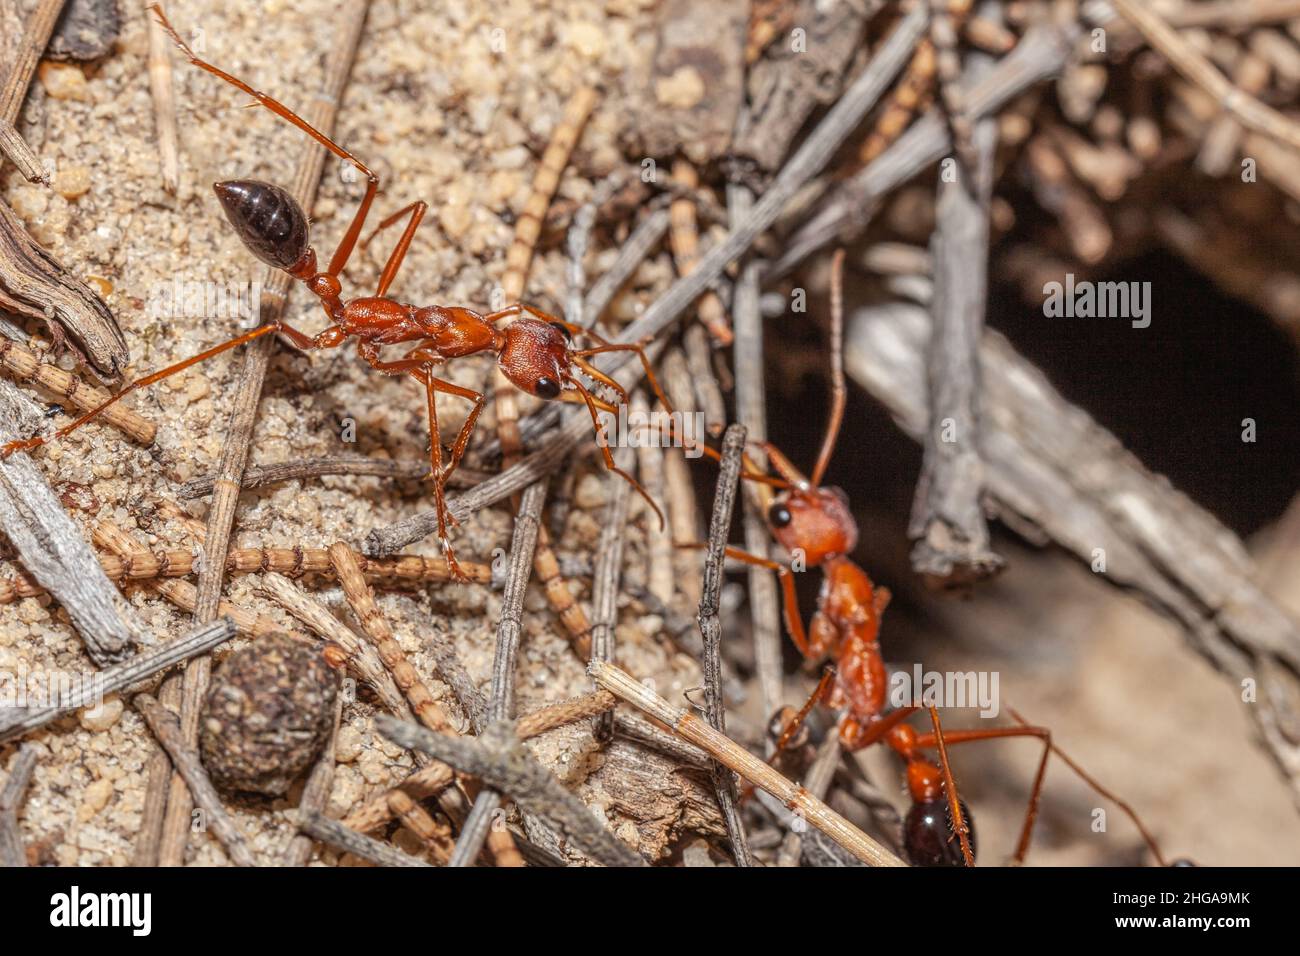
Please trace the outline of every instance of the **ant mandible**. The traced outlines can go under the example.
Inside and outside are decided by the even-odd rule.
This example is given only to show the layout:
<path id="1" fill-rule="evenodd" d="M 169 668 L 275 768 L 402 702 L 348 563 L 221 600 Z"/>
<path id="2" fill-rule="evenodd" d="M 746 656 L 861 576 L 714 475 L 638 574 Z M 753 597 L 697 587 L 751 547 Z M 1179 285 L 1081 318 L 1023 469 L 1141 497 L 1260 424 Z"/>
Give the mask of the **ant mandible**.
<path id="1" fill-rule="evenodd" d="M 903 825 L 903 851 L 913 865 L 974 865 L 975 849 L 973 821 L 958 793 L 947 758 L 947 745 L 1012 737 L 1035 737 L 1044 744 L 1013 862 L 1019 865 L 1027 853 L 1039 805 L 1048 756 L 1055 751 L 1091 788 L 1115 803 L 1133 820 L 1159 863 L 1164 862 L 1158 846 L 1130 807 L 1095 781 L 1052 743 L 1049 729 L 1027 724 L 1012 712 L 1019 725 L 979 730 L 942 731 L 936 708 L 928 707 L 932 731 L 923 733 L 903 721 L 922 708 L 914 704 L 886 712 L 888 676 L 878 640 L 881 618 L 891 595 L 850 558 L 860 534 L 844 491 L 821 485 L 833 453 L 844 414 L 847 395 L 843 370 L 843 249 L 834 255 L 831 273 L 831 330 L 832 404 L 829 422 L 812 475 L 805 478 L 771 442 L 758 442 L 779 477 L 766 475 L 747 460 L 741 476 L 780 490 L 766 511 L 772 536 L 789 554 L 801 556 L 808 567 L 821 567 L 824 576 L 815 613 L 806 631 L 799 611 L 792 570 L 782 563 L 728 546 L 725 553 L 735 560 L 776 571 L 782 584 L 785 624 L 798 650 L 807 660 L 831 660 L 812 696 L 786 724 L 777 742 L 774 756 L 783 750 L 820 700 L 841 713 L 838 724 L 840 743 L 851 752 L 883 741 L 906 762 L 906 780 L 912 804 Z M 927 750 L 937 751 L 937 762 L 925 755 Z M 716 460 L 717 453 L 707 448 L 703 450 Z"/>
<path id="2" fill-rule="evenodd" d="M 343 300 L 339 278 L 356 245 L 379 186 L 379 178 L 355 156 L 278 101 L 197 57 L 168 21 L 159 4 L 149 8 L 190 63 L 246 93 L 277 116 L 295 126 L 366 177 L 366 190 L 355 215 L 324 271 L 318 270 L 304 210 L 286 189 L 253 179 L 214 183 L 214 189 L 226 215 L 248 250 L 263 262 L 304 283 L 319 300 L 331 324 L 312 337 L 278 319 L 124 386 L 115 395 L 51 435 L 10 442 L 0 447 L 0 458 L 63 438 L 130 393 L 267 334 L 281 333 L 300 351 L 331 349 L 355 338 L 359 356 L 381 374 L 410 376 L 425 386 L 438 535 L 453 577 L 466 581 L 450 543 L 449 527 L 454 521 L 446 507 L 445 483 L 459 464 L 485 401 L 484 394 L 434 376 L 435 369 L 452 359 L 490 351 L 496 354 L 500 370 L 518 389 L 542 399 L 585 404 L 598 434 L 603 431 L 597 412 L 617 413 L 618 407 L 591 393 L 578 378 L 578 371 L 614 391 L 626 405 L 627 391 L 588 361 L 592 356 L 619 351 L 636 352 L 658 399 L 672 411 L 641 344 L 611 343 L 592 332 L 519 302 L 485 315 L 464 307 L 414 306 L 387 296 L 428 205 L 415 201 L 379 223 L 372 236 L 408 216 L 405 229 L 385 264 L 374 295 Z M 473 406 L 451 449 L 451 459 L 444 467 L 435 398 L 439 392 L 469 400 Z M 599 443 L 606 467 L 632 484 L 663 522 L 663 513 L 635 479 L 617 467 L 606 442 Z M 419 343 L 398 360 L 380 359 L 382 345 Z M 576 333 L 594 340 L 596 346 L 577 350 L 570 346 Z M 495 324 L 507 319 L 515 320 L 501 329 Z"/>

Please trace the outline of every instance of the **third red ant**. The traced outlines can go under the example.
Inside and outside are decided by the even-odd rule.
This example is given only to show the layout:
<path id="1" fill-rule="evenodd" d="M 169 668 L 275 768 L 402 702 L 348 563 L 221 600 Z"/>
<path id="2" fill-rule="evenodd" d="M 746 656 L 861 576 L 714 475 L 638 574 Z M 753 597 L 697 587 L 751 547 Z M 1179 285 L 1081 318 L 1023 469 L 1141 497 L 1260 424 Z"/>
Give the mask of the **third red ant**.
<path id="1" fill-rule="evenodd" d="M 196 56 L 155 3 L 150 8 L 166 32 L 193 65 L 234 86 L 353 166 L 366 178 L 366 191 L 350 224 L 324 271 L 318 270 L 316 253 L 309 243 L 308 217 L 288 190 L 256 179 L 221 182 L 213 185 L 225 214 L 252 255 L 299 280 L 318 298 L 331 324 L 312 337 L 276 320 L 128 384 L 109 399 L 48 436 L 33 437 L 0 445 L 0 458 L 62 438 L 93 419 L 125 395 L 265 335 L 279 332 L 303 351 L 335 348 L 354 338 L 362 360 L 384 375 L 409 375 L 425 387 L 430 436 L 430 456 L 440 541 L 453 576 L 464 580 L 449 539 L 450 516 L 445 501 L 445 482 L 460 462 L 485 401 L 484 394 L 434 376 L 435 369 L 453 359 L 486 352 L 495 352 L 500 370 L 518 389 L 542 399 L 586 404 L 597 432 L 601 430 L 598 411 L 617 413 L 617 407 L 591 393 L 578 378 L 579 372 L 614 391 L 625 405 L 627 391 L 588 361 L 592 356 L 619 351 L 636 352 L 658 399 L 672 411 L 641 345 L 610 343 L 591 331 L 520 303 L 484 314 L 463 307 L 415 306 L 389 297 L 388 292 L 428 206 L 424 201 L 413 202 L 382 221 L 371 236 L 407 217 L 405 229 L 386 262 L 374 295 L 343 300 L 339 278 L 358 242 L 379 185 L 379 178 L 352 154 L 275 99 Z M 436 393 L 460 396 L 473 406 L 452 447 L 450 460 L 444 467 L 435 400 Z M 617 467 L 605 442 L 599 442 L 606 466 L 630 483 L 663 521 L 662 512 L 635 479 Z M 418 343 L 400 359 L 385 361 L 379 356 L 382 345 Z M 596 343 L 592 348 L 572 349 L 573 335 L 584 335 Z M 501 329 L 495 325 L 508 318 L 514 320 Z"/>
<path id="2" fill-rule="evenodd" d="M 784 749 L 819 700 L 840 712 L 838 735 L 845 750 L 856 751 L 882 741 L 907 762 L 906 779 L 912 805 L 903 824 L 903 852 L 914 865 L 973 865 L 975 852 L 972 818 L 959 798 L 947 758 L 946 745 L 1014 737 L 1037 737 L 1044 745 L 1013 861 L 1018 865 L 1026 855 L 1038 809 L 1048 757 L 1054 751 L 1092 788 L 1119 807 L 1133 820 L 1158 863 L 1165 865 L 1160 849 L 1131 808 L 1100 785 L 1054 745 L 1048 728 L 1027 725 L 1016 716 L 1018 726 L 943 732 L 935 707 L 928 707 L 932 730 L 922 733 L 904 721 L 921 707 L 918 703 L 887 711 L 888 677 L 878 638 L 882 615 L 890 600 L 889 590 L 874 583 L 865 570 L 851 559 L 859 534 L 846 494 L 839 488 L 822 486 L 844 415 L 847 394 L 843 370 L 843 249 L 834 256 L 831 274 L 831 328 L 832 404 L 829 422 L 812 475 L 805 478 L 771 442 L 755 443 L 766 452 L 777 477 L 765 474 L 746 461 L 742 476 L 779 490 L 766 512 L 772 536 L 789 554 L 800 556 L 807 567 L 820 567 L 824 575 L 816 612 L 806 631 L 799 611 L 792 570 L 783 563 L 730 547 L 725 550 L 730 558 L 776 571 L 782 584 L 785 624 L 794 643 L 805 659 L 831 661 L 811 698 L 785 725 L 776 744 L 776 755 Z M 719 457 L 712 449 L 702 449 L 712 458 Z M 936 750 L 937 762 L 925 754 Z"/>

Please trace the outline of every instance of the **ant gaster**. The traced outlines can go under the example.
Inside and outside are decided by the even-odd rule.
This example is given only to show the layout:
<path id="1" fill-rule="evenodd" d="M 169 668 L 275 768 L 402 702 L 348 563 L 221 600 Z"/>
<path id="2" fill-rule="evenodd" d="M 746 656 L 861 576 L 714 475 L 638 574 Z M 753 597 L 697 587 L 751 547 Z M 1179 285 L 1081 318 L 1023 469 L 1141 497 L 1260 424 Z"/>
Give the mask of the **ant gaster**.
<path id="1" fill-rule="evenodd" d="M 614 391 L 625 405 L 627 391 L 587 361 L 593 356 L 622 350 L 637 353 L 658 399 L 672 411 L 641 345 L 610 343 L 596 334 L 522 303 L 484 314 L 463 307 L 413 306 L 387 295 L 428 206 L 424 201 L 413 202 L 382 221 L 372 235 L 406 218 L 406 227 L 384 266 L 374 295 L 343 300 L 339 278 L 357 244 L 378 188 L 379 178 L 361 161 L 281 103 L 196 56 L 155 3 L 150 8 L 166 32 L 193 65 L 234 86 L 353 166 L 366 177 L 365 193 L 351 223 L 324 270 L 319 270 L 304 211 L 288 190 L 256 179 L 214 183 L 214 189 L 228 219 L 249 251 L 265 263 L 301 281 L 318 298 L 331 325 L 311 337 L 277 319 L 190 358 L 127 384 L 113 397 L 47 437 L 34 437 L 0 446 L 0 457 L 37 447 L 76 430 L 125 395 L 265 335 L 278 332 L 303 351 L 330 349 L 354 338 L 361 358 L 382 375 L 409 375 L 425 387 L 438 533 L 452 575 L 464 581 L 449 540 L 450 515 L 445 502 L 445 482 L 460 462 L 485 401 L 484 394 L 435 376 L 434 371 L 449 360 L 485 352 L 495 352 L 501 372 L 518 388 L 541 399 L 585 404 L 598 433 L 602 432 L 598 411 L 616 413 L 618 407 L 592 394 L 577 377 L 580 372 Z M 451 449 L 451 459 L 444 466 L 435 399 L 437 393 L 460 396 L 473 406 Z M 617 467 L 605 442 L 600 443 L 606 467 L 623 477 L 644 497 L 663 523 L 662 512 L 635 479 Z M 382 345 L 418 343 L 396 361 L 379 357 Z M 585 335 L 597 345 L 577 350 L 570 345 L 573 335 Z"/>

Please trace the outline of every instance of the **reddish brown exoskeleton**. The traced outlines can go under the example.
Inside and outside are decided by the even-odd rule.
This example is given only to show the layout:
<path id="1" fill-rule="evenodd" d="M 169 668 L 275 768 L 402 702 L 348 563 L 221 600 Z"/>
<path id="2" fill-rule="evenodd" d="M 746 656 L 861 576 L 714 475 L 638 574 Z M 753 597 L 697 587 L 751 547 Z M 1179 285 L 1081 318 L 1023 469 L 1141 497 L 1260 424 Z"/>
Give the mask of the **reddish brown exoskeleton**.
<path id="1" fill-rule="evenodd" d="M 812 697 L 785 725 L 776 746 L 776 754 L 784 748 L 819 700 L 839 712 L 838 733 L 842 746 L 852 752 L 882 741 L 906 761 L 906 780 L 912 803 L 903 826 L 903 850 L 914 865 L 974 865 L 975 841 L 971 815 L 959 797 L 947 757 L 947 745 L 1011 737 L 1035 737 L 1044 744 L 1013 862 L 1020 863 L 1026 855 L 1037 813 L 1048 756 L 1055 752 L 1096 791 L 1116 803 L 1133 819 L 1158 861 L 1164 862 L 1157 845 L 1128 806 L 1103 788 L 1053 745 L 1049 729 L 1023 724 L 979 730 L 942 731 L 936 708 L 927 706 L 932 730 L 922 733 L 904 721 L 922 707 L 918 704 L 888 710 L 888 676 L 878 639 L 882 616 L 890 600 L 889 590 L 876 584 L 851 557 L 860 533 L 844 491 L 821 484 L 832 456 L 844 414 L 846 393 L 842 362 L 843 311 L 841 250 L 835 256 L 832 269 L 831 324 L 832 404 L 829 424 L 812 475 L 806 478 L 772 443 L 760 442 L 777 477 L 764 474 L 747 462 L 743 476 L 779 490 L 767 510 L 767 521 L 775 541 L 809 568 L 821 568 L 824 577 L 815 614 L 805 631 L 790 568 L 780 562 L 728 547 L 727 556 L 776 571 L 782 584 L 785 624 L 799 652 L 810 661 L 831 661 Z M 926 751 L 936 751 L 936 761 Z"/>
<path id="2" fill-rule="evenodd" d="M 541 399 L 584 403 L 599 434 L 598 411 L 616 412 L 618 407 L 593 394 L 577 377 L 582 373 L 612 390 L 626 404 L 626 390 L 587 361 L 595 355 L 619 351 L 637 352 L 658 399 L 672 411 L 641 345 L 610 343 L 595 334 L 522 303 L 484 314 L 462 307 L 414 306 L 387 295 L 428 206 L 423 200 L 412 203 L 380 222 L 376 232 L 406 218 L 405 229 L 387 260 L 373 295 L 344 300 L 339 278 L 357 244 L 378 188 L 379 178 L 356 157 L 279 102 L 196 56 L 171 26 L 158 5 L 149 7 L 189 62 L 253 97 L 256 101 L 350 163 L 366 178 L 366 190 L 352 221 L 323 271 L 309 242 L 308 218 L 292 195 L 277 185 L 253 180 L 238 180 L 213 184 L 226 215 L 250 253 L 303 283 L 319 300 L 331 324 L 313 337 L 277 320 L 130 383 L 110 399 L 52 434 L 0 445 L 0 457 L 37 448 L 86 424 L 123 396 L 267 334 L 280 333 L 302 351 L 335 348 L 354 338 L 361 358 L 382 374 L 411 376 L 425 387 L 439 539 L 454 577 L 464 580 L 449 540 L 451 518 L 445 502 L 445 482 L 461 460 L 484 403 L 484 394 L 435 376 L 435 370 L 452 359 L 493 351 L 503 374 L 518 388 Z M 451 449 L 450 460 L 444 464 L 434 396 L 439 393 L 460 396 L 473 406 Z M 600 443 L 605 465 L 633 485 L 662 520 L 662 512 L 635 480 L 617 467 L 605 442 Z M 417 343 L 399 359 L 385 360 L 379 355 L 382 345 Z M 596 345 L 578 350 L 571 345 L 574 335 L 585 335 Z"/>

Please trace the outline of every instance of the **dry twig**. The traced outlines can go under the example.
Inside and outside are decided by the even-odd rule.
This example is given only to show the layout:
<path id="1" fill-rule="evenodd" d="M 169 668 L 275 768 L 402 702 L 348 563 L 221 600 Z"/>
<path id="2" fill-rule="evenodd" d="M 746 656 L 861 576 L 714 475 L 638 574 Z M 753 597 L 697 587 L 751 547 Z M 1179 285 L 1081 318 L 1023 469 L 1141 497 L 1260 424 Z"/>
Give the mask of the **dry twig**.
<path id="1" fill-rule="evenodd" d="M 200 622 L 211 620 L 218 612 L 231 530 L 251 443 L 251 437 L 274 336 L 266 336 L 248 346 L 216 475 L 204 544 L 205 564 L 199 578 L 195 619 Z M 302 112 L 303 117 L 317 129 L 330 134 L 369 7 L 369 0 L 353 0 L 337 18 L 336 42 L 329 57 L 322 96 L 314 97 Z M 182 779 L 174 776 L 169 794 L 160 859 L 165 866 L 183 863 L 190 804 Z M 180 718 L 185 740 L 193 743 L 197 738 L 199 707 L 209 685 L 211 664 L 207 658 L 197 658 L 186 667 Z M 325 151 L 313 142 L 301 156 L 289 191 L 304 209 L 310 211 L 325 160 Z M 286 306 L 291 277 L 284 271 L 269 266 L 264 284 L 264 322 L 277 320 Z"/>
<path id="2" fill-rule="evenodd" d="M 704 573 L 703 592 L 698 611 L 698 622 L 704 648 L 702 664 L 706 718 L 710 726 L 720 734 L 725 734 L 725 705 L 721 684 L 721 638 L 720 599 L 724 573 L 725 553 L 744 456 L 747 431 L 744 426 L 738 423 L 730 426 L 724 435 L 719 475 L 717 480 Z M 739 810 L 735 785 L 730 771 L 721 763 L 715 762 L 713 769 L 714 784 L 732 844 L 733 855 L 738 866 L 747 867 L 753 864 Z"/>
<path id="3" fill-rule="evenodd" d="M 30 782 L 37 758 L 37 747 L 26 743 L 19 750 L 10 768 L 0 793 L 0 867 L 27 867 L 27 858 L 17 820 L 18 811 L 22 804 L 24 795 Z"/>
<path id="4" fill-rule="evenodd" d="M 121 660 L 138 637 L 139 624 L 101 568 L 93 552 L 30 456 L 21 452 L 0 460 L 0 527 L 17 551 L 25 568 L 40 586 L 56 596 L 68 613 L 90 659 L 100 666 Z M 8 381 L 0 380 L 0 443 L 19 439 L 23 430 L 40 418 L 26 396 Z"/>
<path id="5" fill-rule="evenodd" d="M 206 815 L 206 821 L 223 845 L 232 862 L 239 866 L 255 866 L 256 861 L 243 833 L 228 815 L 200 760 L 197 750 L 188 745 L 183 737 L 179 720 L 150 694 L 144 693 L 137 696 L 134 701 L 158 741 L 168 753 L 175 771 L 181 775 L 196 805 Z"/>
<path id="6" fill-rule="evenodd" d="M 865 863 L 875 866 L 905 866 L 901 860 L 822 802 L 693 714 L 676 708 L 621 669 L 601 662 L 592 662 L 587 671 L 597 684 L 637 707 L 744 778 L 772 795 Z"/>
<path id="7" fill-rule="evenodd" d="M 645 866 L 645 861 L 610 833 L 588 808 L 528 753 L 507 721 L 490 724 L 478 738 L 458 738 L 429 732 L 413 724 L 405 723 L 381 715 L 376 717 L 377 729 L 400 746 L 421 750 L 483 780 L 488 784 L 512 796 L 522 809 L 552 823 L 565 834 L 575 848 L 597 862 L 609 866 Z"/>

